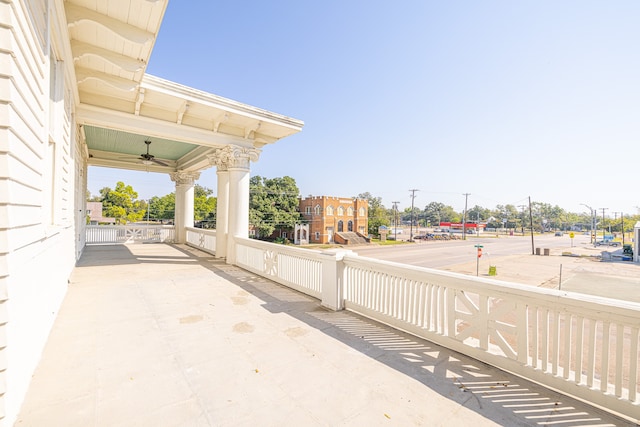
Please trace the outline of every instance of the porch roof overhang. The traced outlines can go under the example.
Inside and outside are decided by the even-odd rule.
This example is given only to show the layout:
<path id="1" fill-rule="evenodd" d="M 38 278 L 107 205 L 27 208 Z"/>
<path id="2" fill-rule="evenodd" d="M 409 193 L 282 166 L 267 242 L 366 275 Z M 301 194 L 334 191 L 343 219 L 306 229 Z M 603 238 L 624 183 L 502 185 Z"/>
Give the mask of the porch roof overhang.
<path id="1" fill-rule="evenodd" d="M 217 149 L 229 144 L 250 148 L 259 148 L 302 130 L 302 121 L 208 93 L 146 74 L 145 70 L 169 0 L 112 0 L 105 2 L 94 0 L 65 0 L 64 7 L 69 37 L 65 64 L 73 64 L 69 71 L 75 78 L 74 96 L 76 107 L 76 121 L 84 141 L 89 165 L 158 172 L 197 171 L 211 167 L 208 156 Z M 148 149 L 153 158 L 143 158 Z"/>

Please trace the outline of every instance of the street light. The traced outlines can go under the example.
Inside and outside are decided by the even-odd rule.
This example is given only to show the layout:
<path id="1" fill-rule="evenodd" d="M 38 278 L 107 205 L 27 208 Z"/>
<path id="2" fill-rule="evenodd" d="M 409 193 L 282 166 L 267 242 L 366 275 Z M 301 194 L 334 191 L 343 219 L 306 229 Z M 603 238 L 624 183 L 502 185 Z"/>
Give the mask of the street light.
<path id="1" fill-rule="evenodd" d="M 408 190 L 412 193 L 411 196 L 412 201 L 411 208 L 411 215 L 410 234 L 410 241 L 413 241 L 413 231 L 414 211 L 414 206 L 415 192 L 420 190 L 416 189 L 415 189 Z"/>
<path id="2" fill-rule="evenodd" d="M 588 208 L 590 212 L 591 226 L 590 239 L 590 243 L 593 243 L 595 246 L 594 226 L 594 221 L 595 223 L 594 216 L 594 209 L 591 207 L 585 204 L 580 204 Z"/>
<path id="3" fill-rule="evenodd" d="M 395 223 L 394 230 L 394 240 L 397 241 L 398 218 L 398 205 L 399 201 L 393 201 L 394 217 L 394 225 Z"/>

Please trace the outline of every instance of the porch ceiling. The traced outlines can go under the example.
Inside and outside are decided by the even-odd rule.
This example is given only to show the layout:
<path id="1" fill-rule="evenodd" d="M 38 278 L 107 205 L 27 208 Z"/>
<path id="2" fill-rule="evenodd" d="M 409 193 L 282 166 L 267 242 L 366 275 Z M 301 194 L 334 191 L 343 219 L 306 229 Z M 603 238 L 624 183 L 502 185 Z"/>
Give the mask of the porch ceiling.
<path id="1" fill-rule="evenodd" d="M 87 146 L 89 165 L 164 172 L 201 170 L 210 167 L 206 156 L 216 149 L 228 144 L 258 148 L 300 131 L 303 125 L 301 121 L 234 101 L 145 74 L 146 68 L 169 0 L 66 0 L 64 4 L 69 37 L 68 49 L 75 76 L 76 119 Z M 147 151 L 146 139 L 150 141 L 149 153 L 162 163 L 144 164 L 140 155 Z"/>

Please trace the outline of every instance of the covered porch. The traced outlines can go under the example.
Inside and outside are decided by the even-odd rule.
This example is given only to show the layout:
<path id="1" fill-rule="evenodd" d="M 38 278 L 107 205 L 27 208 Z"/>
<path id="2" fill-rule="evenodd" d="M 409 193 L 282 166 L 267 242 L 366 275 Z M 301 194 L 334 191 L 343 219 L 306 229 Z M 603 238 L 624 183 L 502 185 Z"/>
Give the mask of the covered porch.
<path id="1" fill-rule="evenodd" d="M 458 353 L 348 311 L 324 310 L 320 301 L 218 259 L 189 245 L 153 244 L 87 246 L 72 276 L 69 288 L 15 425 L 26 426 L 48 425 L 51 421 L 68 426 L 107 425 L 448 425 L 633 425 L 625 421 Z"/>

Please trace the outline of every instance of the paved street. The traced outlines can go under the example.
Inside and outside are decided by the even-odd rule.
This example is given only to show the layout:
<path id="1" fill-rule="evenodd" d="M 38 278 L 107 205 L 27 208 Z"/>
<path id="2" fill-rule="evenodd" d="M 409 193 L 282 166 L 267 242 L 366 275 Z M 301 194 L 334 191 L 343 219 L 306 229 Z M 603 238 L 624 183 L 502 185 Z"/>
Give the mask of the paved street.
<path id="1" fill-rule="evenodd" d="M 602 261 L 599 256 L 604 251 L 619 255 L 623 250 L 619 247 L 594 247 L 589 242 L 589 237 L 577 233 L 572 242 L 568 234 L 561 236 L 547 235 L 534 237 L 534 248 L 549 249 L 550 256 L 532 256 L 532 244 L 530 236 L 488 235 L 484 237 L 467 236 L 467 240 L 435 241 L 421 241 L 411 244 L 388 246 L 376 246 L 358 247 L 353 249 L 358 255 L 390 261 L 472 275 L 488 277 L 489 266 L 495 266 L 497 271 L 496 280 L 506 281 L 583 293 L 640 302 L 640 265 L 625 261 Z M 474 245 L 482 245 L 483 255 L 477 263 L 477 249 Z M 563 253 L 570 253 L 576 256 L 563 256 Z"/>

